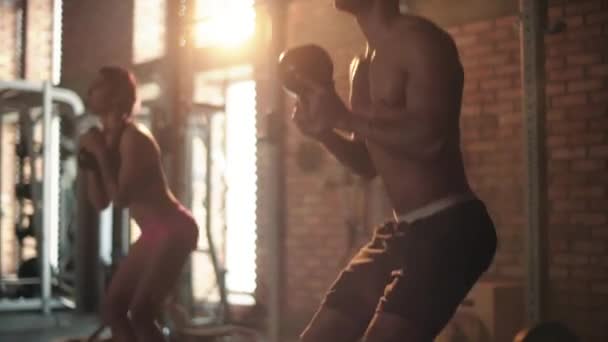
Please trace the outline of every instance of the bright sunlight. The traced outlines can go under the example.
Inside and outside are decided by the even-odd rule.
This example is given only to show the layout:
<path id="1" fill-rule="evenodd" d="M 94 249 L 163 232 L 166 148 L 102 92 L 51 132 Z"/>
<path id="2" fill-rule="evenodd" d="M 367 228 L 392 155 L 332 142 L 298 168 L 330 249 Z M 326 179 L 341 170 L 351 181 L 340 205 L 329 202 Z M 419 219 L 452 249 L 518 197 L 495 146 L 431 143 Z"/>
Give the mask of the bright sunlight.
<path id="1" fill-rule="evenodd" d="M 196 5 L 196 23 L 194 29 L 194 39 L 197 47 L 225 47 L 232 48 L 240 46 L 252 38 L 255 32 L 255 21 L 256 15 L 254 5 L 254 0 L 197 0 Z"/>

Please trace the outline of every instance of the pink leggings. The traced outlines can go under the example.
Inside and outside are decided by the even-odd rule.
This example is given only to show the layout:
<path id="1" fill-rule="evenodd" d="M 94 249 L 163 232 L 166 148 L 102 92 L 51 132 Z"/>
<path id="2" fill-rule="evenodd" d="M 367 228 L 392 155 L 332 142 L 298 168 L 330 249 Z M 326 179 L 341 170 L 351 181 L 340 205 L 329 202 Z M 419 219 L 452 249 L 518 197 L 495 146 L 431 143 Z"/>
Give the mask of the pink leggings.
<path id="1" fill-rule="evenodd" d="M 192 250 L 196 247 L 198 236 L 198 229 L 195 221 L 189 212 L 181 205 L 167 215 L 148 218 L 139 222 L 142 232 L 140 238 L 132 245 L 128 255 L 120 264 L 113 277 L 106 296 L 103 314 L 104 321 L 112 328 L 113 336 L 121 336 L 116 340 L 129 340 L 136 336 L 144 336 L 149 329 L 154 329 L 153 323 L 160 311 L 166 299 L 175 286 Z"/>

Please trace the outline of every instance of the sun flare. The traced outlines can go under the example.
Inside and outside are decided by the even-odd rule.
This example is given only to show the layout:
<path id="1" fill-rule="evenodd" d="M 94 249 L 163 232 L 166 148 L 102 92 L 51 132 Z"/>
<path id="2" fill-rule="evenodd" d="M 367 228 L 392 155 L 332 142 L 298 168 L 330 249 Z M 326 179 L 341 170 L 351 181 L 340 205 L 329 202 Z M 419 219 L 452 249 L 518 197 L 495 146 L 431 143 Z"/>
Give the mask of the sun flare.
<path id="1" fill-rule="evenodd" d="M 194 27 L 194 39 L 197 47 L 225 47 L 232 48 L 240 46 L 252 38 L 255 32 L 255 23 L 256 15 L 253 0 L 198 0 L 196 10 L 196 23 Z"/>

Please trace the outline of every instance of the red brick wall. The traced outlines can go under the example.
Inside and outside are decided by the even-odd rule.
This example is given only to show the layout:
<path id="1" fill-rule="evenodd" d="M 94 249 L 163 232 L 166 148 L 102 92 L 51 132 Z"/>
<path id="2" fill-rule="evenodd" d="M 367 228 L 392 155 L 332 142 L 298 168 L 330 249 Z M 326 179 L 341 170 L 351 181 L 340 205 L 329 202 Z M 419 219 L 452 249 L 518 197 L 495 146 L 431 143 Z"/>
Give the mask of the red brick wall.
<path id="1" fill-rule="evenodd" d="M 521 236 L 524 224 L 523 189 L 525 178 L 523 163 L 523 148 L 519 54 L 519 41 L 515 18 L 507 17 L 494 20 L 472 23 L 449 28 L 458 46 L 465 71 L 465 85 L 461 121 L 463 153 L 467 172 L 474 190 L 485 202 L 496 225 L 499 239 L 499 245 L 495 261 L 488 275 L 503 278 L 519 279 L 523 274 L 523 246 Z"/>
<path id="2" fill-rule="evenodd" d="M 608 141 L 606 132 L 608 119 L 608 0 L 570 2 L 552 7 L 551 18 L 563 17 L 570 26 L 565 33 L 547 36 L 547 128 L 549 201 L 549 317 L 566 321 L 587 341 L 605 341 L 608 337 L 606 326 L 608 295 L 608 263 L 605 255 L 608 248 L 608 179 L 607 175 Z M 523 280 L 525 267 L 523 233 L 526 223 L 524 203 L 525 171 L 521 103 L 519 29 L 516 17 L 511 16 L 448 27 L 458 45 L 466 75 L 461 124 L 463 149 L 467 172 L 474 189 L 486 203 L 496 224 L 500 241 L 495 262 L 486 276 L 498 279 Z M 288 217 L 286 237 L 287 277 L 287 311 L 302 324 L 337 274 L 345 242 L 345 232 L 335 192 L 322 186 L 325 179 L 339 175 L 343 169 L 328 156 L 321 172 L 306 175 L 296 166 L 295 151 L 304 138 L 290 125 L 287 156 L 287 185 Z M 345 98 L 347 93 L 347 67 L 351 57 L 363 48 L 363 40 L 354 22 L 346 16 L 335 11 L 328 1 L 295 1 L 290 5 L 288 46 L 314 42 L 328 49 L 335 62 L 338 92 Z"/>
<path id="3" fill-rule="evenodd" d="M 296 331 L 304 321 L 310 318 L 328 287 L 334 279 L 343 264 L 342 258 L 347 251 L 347 238 L 343 212 L 341 193 L 336 188 L 327 187 L 326 183 L 340 177 L 345 169 L 329 156 L 325 154 L 323 164 L 319 172 L 305 173 L 299 168 L 296 157 L 299 145 L 307 141 L 290 122 L 288 128 L 286 155 L 286 177 L 287 217 L 285 239 L 286 260 L 285 265 L 286 270 L 285 299 L 286 310 L 293 318 L 290 323 L 295 324 Z M 354 54 L 364 51 L 364 43 L 363 38 L 353 19 L 347 15 L 336 12 L 331 1 L 311 0 L 313 1 L 293 1 L 288 8 L 287 46 L 292 47 L 313 42 L 326 49 L 332 57 L 335 67 L 334 75 L 339 93 L 345 98 L 348 92 L 348 66 Z"/>
<path id="4" fill-rule="evenodd" d="M 608 176 L 608 56 L 608 0 L 596 1 L 583 1 L 552 7 L 550 14 L 553 19 L 564 18 L 569 26 L 567 32 L 547 37 L 547 125 L 549 204 L 549 218 L 550 306 L 549 310 L 553 317 L 567 321 L 584 337 L 583 341 L 606 341 L 608 337 L 608 260 Z"/>
<path id="5" fill-rule="evenodd" d="M 26 25 L 26 32 L 27 36 L 25 78 L 30 81 L 48 80 L 51 74 L 52 28 L 52 0 L 29 0 L 28 17 Z M 1 254 L 2 265 L 0 265 L 4 274 L 14 273 L 16 269 L 16 242 L 14 238 L 14 221 L 13 194 L 15 168 L 14 161 L 14 152 L 11 148 L 15 143 L 16 134 L 13 125 L 5 124 L 3 128 L 4 135 L 1 142 L 5 148 L 2 151 L 2 191 L 1 198 L 4 214 L 0 226 L 2 230 Z M 19 77 L 19 62 L 17 56 L 17 12 L 15 2 L 7 1 L 1 1 L 0 6 L 0 80 L 12 80 Z"/>
<path id="6" fill-rule="evenodd" d="M 13 79 L 16 75 L 17 69 L 16 52 L 15 54 L 16 44 L 16 18 L 15 7 L 6 2 L 0 2 L 0 42 L 2 42 L 2 47 L 0 50 L 0 79 Z"/>
<path id="7" fill-rule="evenodd" d="M 29 80 L 49 80 L 51 76 L 52 58 L 52 35 L 53 15 L 52 17 L 53 0 L 30 0 L 28 3 L 27 26 L 26 78 Z"/>

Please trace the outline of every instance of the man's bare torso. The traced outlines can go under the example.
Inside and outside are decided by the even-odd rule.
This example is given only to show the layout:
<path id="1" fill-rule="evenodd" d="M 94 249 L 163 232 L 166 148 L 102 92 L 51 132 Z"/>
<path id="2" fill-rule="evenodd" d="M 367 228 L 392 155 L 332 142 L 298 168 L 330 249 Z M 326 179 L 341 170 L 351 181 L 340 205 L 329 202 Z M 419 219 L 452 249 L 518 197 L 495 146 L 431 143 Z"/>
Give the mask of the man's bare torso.
<path id="1" fill-rule="evenodd" d="M 404 113 L 416 111 L 407 99 L 415 98 L 433 102 L 432 110 L 438 111 L 444 119 L 449 121 L 447 144 L 433 160 L 416 160 L 400 154 L 396 151 L 387 149 L 368 140 L 366 144 L 377 171 L 384 183 L 395 210 L 399 214 L 408 212 L 450 194 L 457 194 L 469 191 L 461 155 L 459 133 L 459 119 L 463 81 L 462 70 L 456 49 L 449 35 L 431 23 L 421 18 L 408 16 L 401 19 L 409 26 L 427 39 L 433 40 L 432 49 L 420 51 L 419 58 L 413 60 L 406 71 L 395 60 L 394 48 L 400 44 L 408 45 L 408 38 L 396 33 L 392 38 L 373 47 L 369 75 L 371 103 L 375 105 L 404 108 Z M 401 48 L 416 48 L 401 45 Z M 411 130 L 421 129 L 415 126 Z M 407 128 L 402 134 L 408 134 Z"/>

